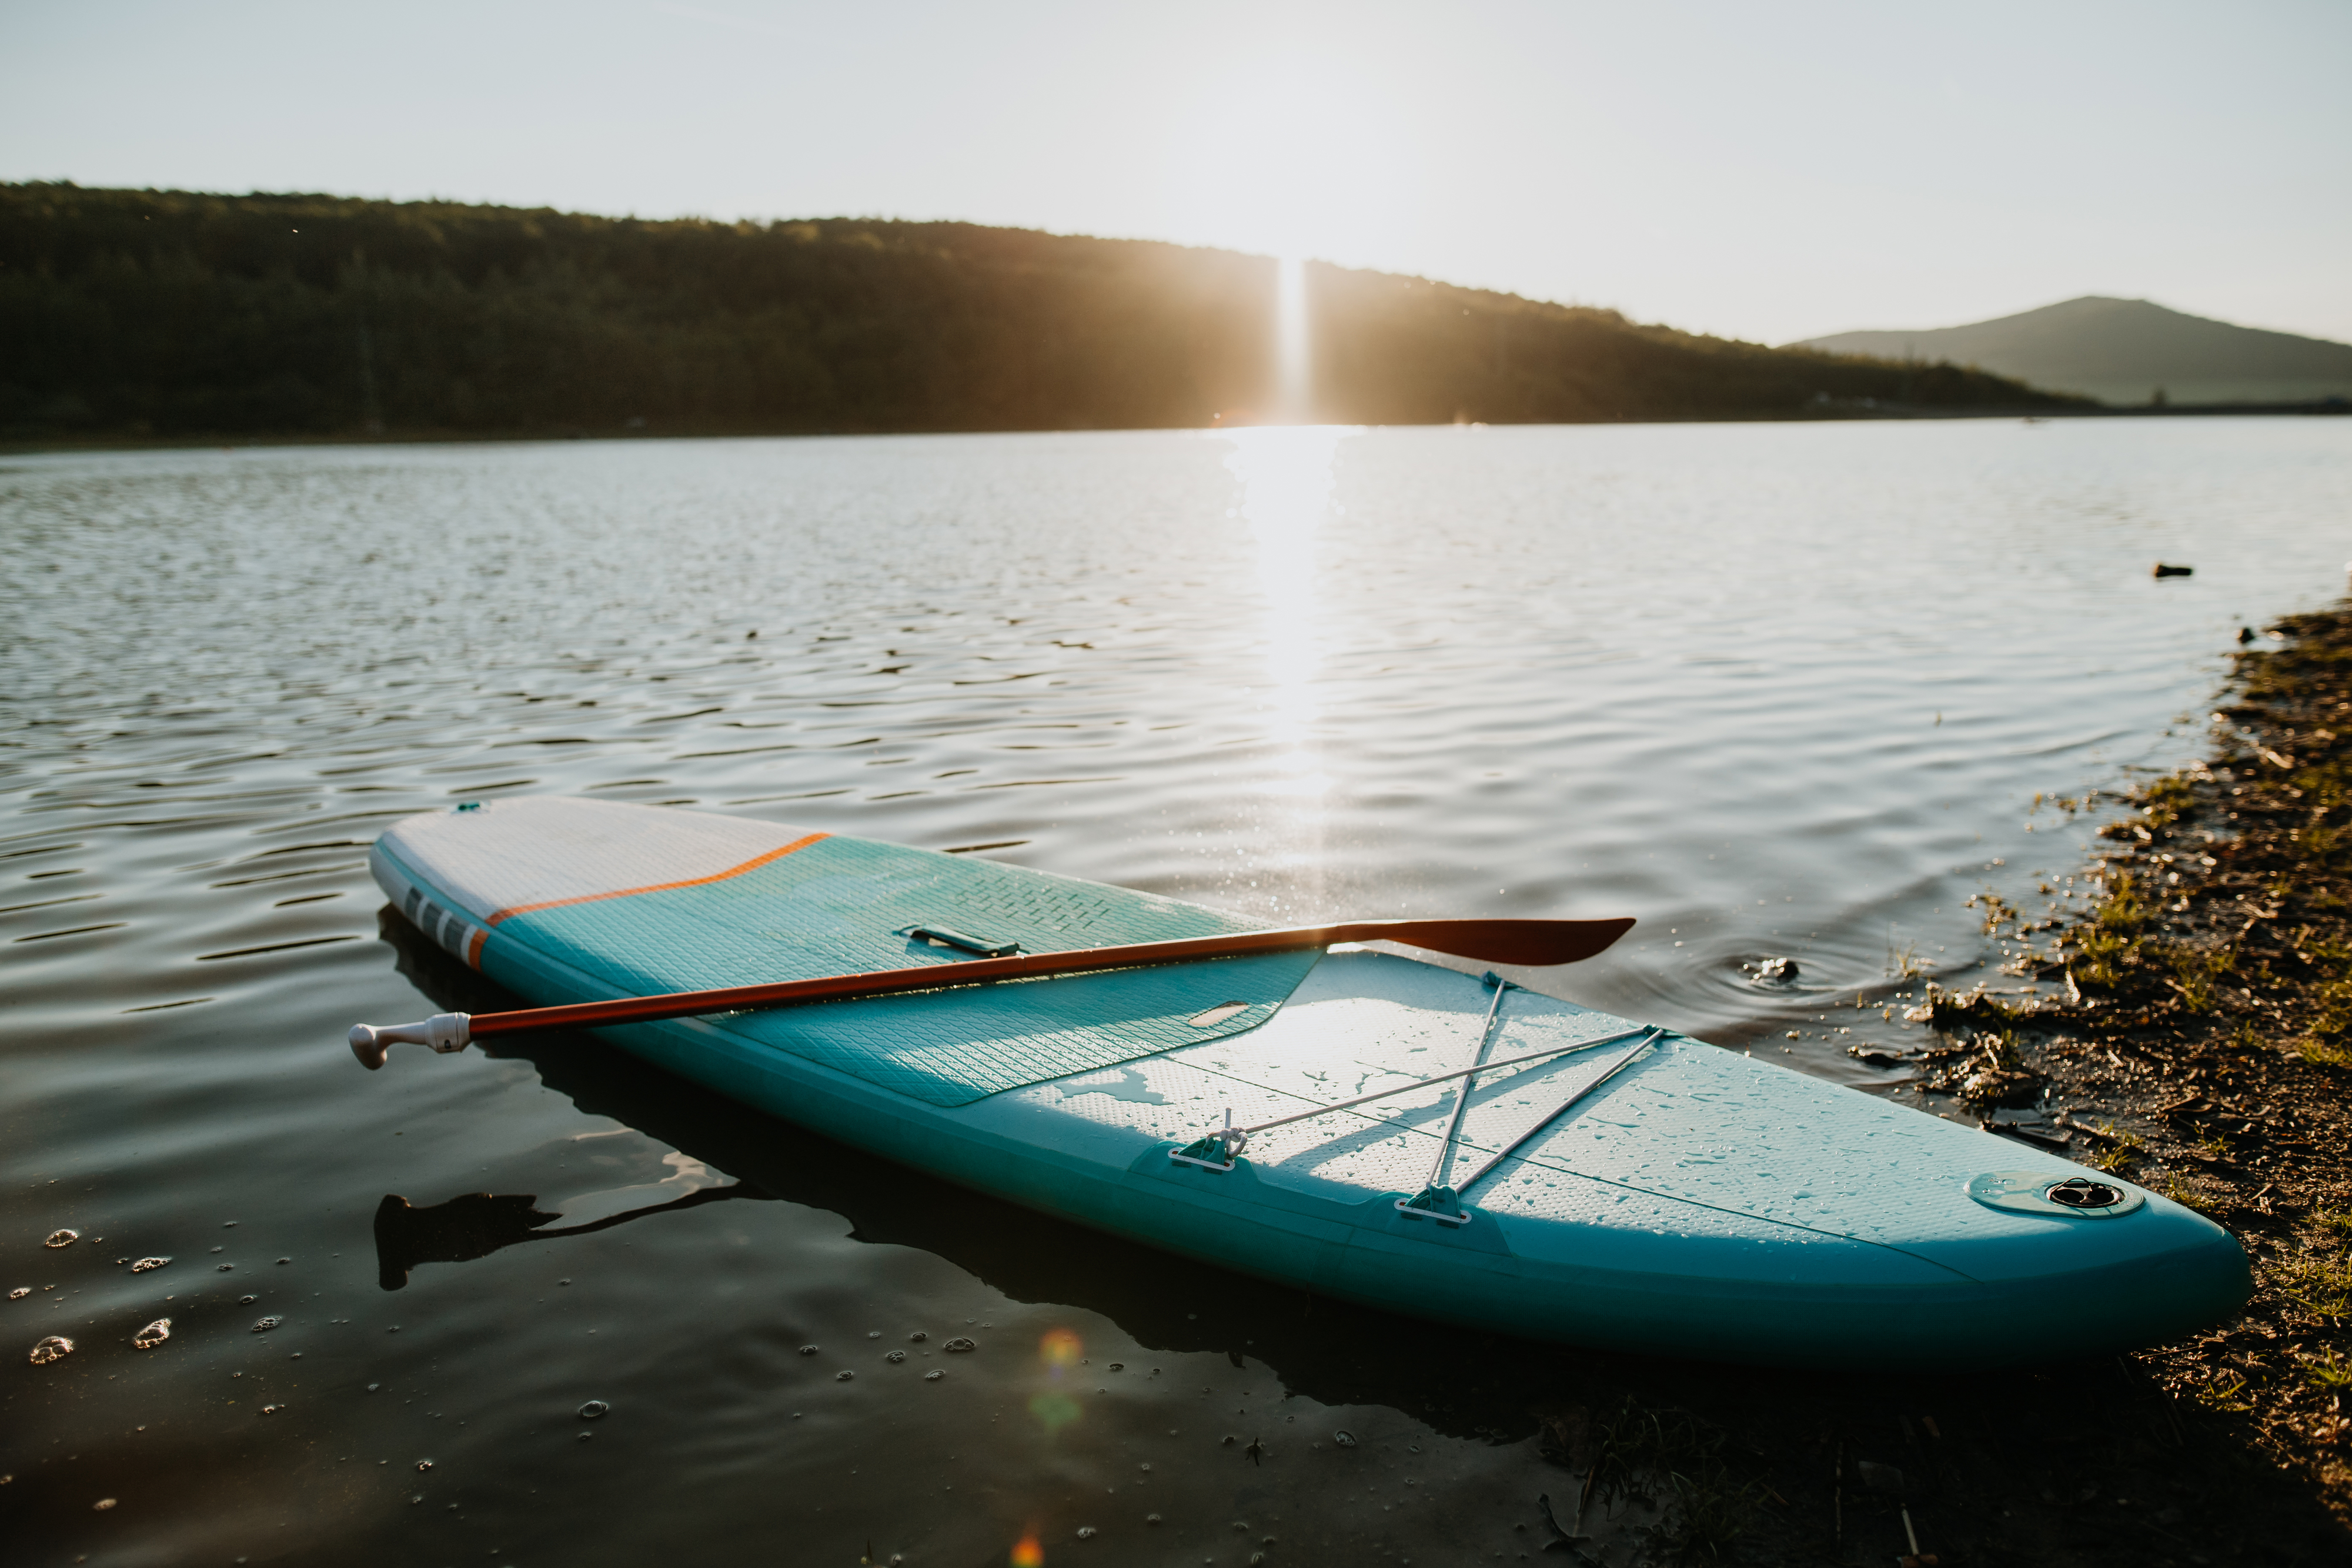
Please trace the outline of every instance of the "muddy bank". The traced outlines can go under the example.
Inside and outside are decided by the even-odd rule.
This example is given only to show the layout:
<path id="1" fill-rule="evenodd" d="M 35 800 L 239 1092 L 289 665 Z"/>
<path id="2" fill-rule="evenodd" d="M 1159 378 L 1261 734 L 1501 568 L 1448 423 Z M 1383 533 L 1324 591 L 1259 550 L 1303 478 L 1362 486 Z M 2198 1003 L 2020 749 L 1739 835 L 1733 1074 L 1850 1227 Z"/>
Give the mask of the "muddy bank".
<path id="1" fill-rule="evenodd" d="M 1948 1563 L 2290 1563 L 2352 1561 L 2352 605 L 2289 620 L 2241 653 L 2213 721 L 2210 758 L 2138 789 L 2097 864 L 2042 885 L 2040 911 L 1983 898 L 1988 932 L 2009 940 L 2008 983 L 1957 993 L 1916 981 L 1893 991 L 1931 1031 L 1909 1100 L 2138 1182 L 2203 1212 L 2239 1236 L 2253 1262 L 2257 1291 L 2243 1314 L 2193 1338 L 2095 1364 L 1867 1381 L 1616 1368 L 1619 1380 L 1543 1411 L 1549 1447 L 1607 1495 L 1638 1473 L 1657 1511 L 1622 1496 L 1662 1556 L 1767 1563 L 1883 1562 L 1916 1552 Z"/>

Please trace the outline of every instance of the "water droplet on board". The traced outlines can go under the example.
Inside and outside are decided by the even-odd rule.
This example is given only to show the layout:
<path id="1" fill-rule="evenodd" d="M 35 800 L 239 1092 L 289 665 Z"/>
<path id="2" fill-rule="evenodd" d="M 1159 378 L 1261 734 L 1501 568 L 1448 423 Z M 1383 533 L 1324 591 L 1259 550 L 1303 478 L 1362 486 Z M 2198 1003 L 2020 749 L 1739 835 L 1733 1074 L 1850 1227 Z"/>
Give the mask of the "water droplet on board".
<path id="1" fill-rule="evenodd" d="M 415 1462 L 415 1469 L 420 1472 L 428 1471 L 434 1468 L 434 1461 L 429 1458 L 423 1458 Z"/>
<path id="2" fill-rule="evenodd" d="M 93 1503 L 93 1511 L 102 1511 L 111 1510 L 117 1506 L 118 1500 L 111 1498 L 104 1498 Z"/>
<path id="3" fill-rule="evenodd" d="M 943 1371 L 935 1370 L 925 1374 L 924 1380 L 928 1382 L 936 1382 L 941 1380 L 944 1376 Z"/>
<path id="4" fill-rule="evenodd" d="M 257 1301 L 257 1295 L 247 1294 L 240 1297 L 238 1305 L 252 1305 Z"/>
<path id="5" fill-rule="evenodd" d="M 845 1369 L 836 1374 L 836 1381 L 847 1382 L 853 1380 L 855 1375 L 854 1372 Z"/>
<path id="6" fill-rule="evenodd" d="M 147 1271 L 168 1265 L 173 1260 L 168 1257 L 146 1257 L 139 1260 L 131 1265 L 131 1271 L 135 1272 Z"/>
<path id="7" fill-rule="evenodd" d="M 820 1347 L 813 1343 L 798 1346 L 798 1354 L 806 1356 L 812 1356 L 818 1354 Z"/>
<path id="8" fill-rule="evenodd" d="M 893 1350 L 886 1354 L 886 1360 L 894 1364 L 904 1363 L 907 1358 L 907 1353 L 902 1350 Z"/>
<path id="9" fill-rule="evenodd" d="M 1099 1532 L 1095 1526 L 1079 1527 L 1076 1532 L 1077 1539 L 1084 1540 L 1090 1540 Z"/>
<path id="10" fill-rule="evenodd" d="M 261 1407 L 257 1414 L 268 1416 L 276 1414 L 281 1406 L 275 1405 L 268 1405 Z"/>
<path id="11" fill-rule="evenodd" d="M 48 1248 L 57 1249 L 67 1247 L 79 1239 L 79 1232 L 67 1228 L 60 1228 L 45 1239 L 44 1245 Z"/>
<path id="12" fill-rule="evenodd" d="M 1150 1525 L 1158 1525 L 1162 1521 L 1160 1514 L 1155 1512 L 1147 1514 L 1145 1522 Z"/>
<path id="13" fill-rule="evenodd" d="M 1334 1441 L 1339 1448 L 1349 1448 L 1357 1446 L 1358 1440 L 1352 1433 L 1345 1430 L 1340 1430 L 1334 1433 Z"/>
<path id="14" fill-rule="evenodd" d="M 366 1385 L 365 1392 L 372 1393 L 379 1391 L 381 1385 L 379 1384 L 372 1383 Z"/>
<path id="15" fill-rule="evenodd" d="M 908 1334 L 909 1343 L 920 1343 L 928 1340 L 928 1333 L 919 1331 Z"/>
<path id="16" fill-rule="evenodd" d="M 37 1343 L 30 1352 L 29 1360 L 32 1364 L 46 1364 L 57 1361 L 72 1353 L 75 1347 L 71 1340 L 62 1336 L 47 1336 Z"/>
<path id="17" fill-rule="evenodd" d="M 866 1337 L 870 1339 L 879 1339 L 881 1336 L 881 1331 L 869 1331 Z"/>
<path id="18" fill-rule="evenodd" d="M 258 1333 L 271 1331 L 281 1325 L 283 1318 L 272 1315 L 260 1318 L 253 1325 L 251 1332 Z"/>
<path id="19" fill-rule="evenodd" d="M 583 1419 L 597 1419 L 607 1414 L 611 1407 L 607 1402 L 597 1399 L 592 1399 L 583 1403 L 578 1409 L 577 1414 Z"/>
<path id="20" fill-rule="evenodd" d="M 32 1288 L 28 1286 L 19 1286 L 9 1291 L 8 1299 L 12 1301 L 20 1299 L 30 1294 Z"/>
<path id="21" fill-rule="evenodd" d="M 216 1271 L 225 1272 L 233 1271 L 235 1265 L 231 1263 L 224 1263 L 217 1266 Z"/>
<path id="22" fill-rule="evenodd" d="M 945 1343 L 941 1347 L 944 1352 L 954 1354 L 975 1352 L 977 1348 L 976 1342 L 967 1337 L 959 1336 Z"/>
<path id="23" fill-rule="evenodd" d="M 134 1348 L 142 1351 L 154 1348 L 170 1338 L 172 1319 L 161 1318 L 138 1330 L 132 1340 Z"/>

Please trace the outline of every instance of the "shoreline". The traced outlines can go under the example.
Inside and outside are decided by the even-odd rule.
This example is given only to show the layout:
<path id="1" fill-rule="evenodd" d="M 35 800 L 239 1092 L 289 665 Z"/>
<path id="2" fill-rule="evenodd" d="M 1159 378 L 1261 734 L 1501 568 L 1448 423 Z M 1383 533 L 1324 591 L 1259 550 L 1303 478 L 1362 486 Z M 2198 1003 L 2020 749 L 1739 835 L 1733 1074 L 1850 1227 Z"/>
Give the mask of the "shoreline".
<path id="1" fill-rule="evenodd" d="M 0 436 L 0 457 L 79 453 L 471 444 L 867 438 L 921 435 L 992 435 L 1222 432 L 1270 426 L 1238 422 L 1229 424 L 1075 424 L 1028 426 L 954 425 L 856 428 L 549 429 L 487 432 L 441 431 L 224 433 L 179 435 L 114 434 L 82 436 Z M 1810 410 L 1738 417 L 1705 416 L 1548 421 L 1478 420 L 1467 427 L 1523 428 L 1709 424 L 1797 424 L 1941 421 L 2022 421 L 2201 418 L 2316 418 L 2352 415 L 2352 402 L 2311 403 L 2139 406 L 1963 408 L 1885 404 L 1871 409 Z M 1461 422 L 1388 423 L 1354 425 L 1363 429 L 1444 429 L 1463 427 Z"/>
<path id="2" fill-rule="evenodd" d="M 2111 848 L 2071 877 L 2042 884 L 2053 903 L 2040 915 L 1980 894 L 1986 934 L 2013 945 L 2003 976 L 2042 982 L 2042 998 L 1942 989 L 1914 972 L 1856 997 L 1866 1007 L 1906 992 L 1931 1040 L 1894 1062 L 1916 1068 L 1917 1106 L 2117 1175 L 2196 1208 L 2237 1236 L 2252 1261 L 2255 1291 L 2239 1314 L 2188 1338 L 2095 1362 L 1880 1376 L 1769 1373 L 1559 1354 L 1531 1412 L 1544 1457 L 1635 1511 L 1615 1514 L 1674 1561 L 1803 1565 L 1877 1562 L 2194 1568 L 2223 1563 L 2314 1564 L 2352 1558 L 2352 601 L 2276 622 L 2284 646 L 2240 652 L 2219 694 L 2210 753 L 2131 791 L 2128 811 L 2099 831 Z M 2090 890 L 2064 910 L 2064 880 Z"/>

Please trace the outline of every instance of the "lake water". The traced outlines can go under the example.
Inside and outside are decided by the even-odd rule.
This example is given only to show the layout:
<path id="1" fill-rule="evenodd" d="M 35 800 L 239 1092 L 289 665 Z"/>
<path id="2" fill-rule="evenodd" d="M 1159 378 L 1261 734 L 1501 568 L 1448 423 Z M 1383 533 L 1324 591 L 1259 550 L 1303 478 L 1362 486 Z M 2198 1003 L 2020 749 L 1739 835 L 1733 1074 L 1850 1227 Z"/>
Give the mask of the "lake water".
<path id="1" fill-rule="evenodd" d="M 2007 982 L 1964 900 L 1989 886 L 2043 909 L 2085 861 L 2095 820 L 2050 805 L 2195 754 L 2238 628 L 2333 599 L 2352 550 L 2352 421 L 2186 420 L 1201 433 L 151 452 L 0 459 L 0 1289 L 32 1288 L 0 1306 L 0 1531 L 32 1563 L 1001 1563 L 1030 1531 L 1050 1563 L 1514 1560 L 1544 1540 L 1533 1499 L 1574 1485 L 1538 1458 L 1529 1414 L 1590 1361 L 1426 1329 L 1186 1266 L 913 1176 L 676 1082 L 583 1037 L 361 1071 L 342 1042 L 349 1025 L 495 1004 L 409 936 L 364 874 L 364 846 L 391 821 L 461 800 L 550 791 L 667 803 L 973 853 L 1273 916 L 1637 915 L 1618 950 L 1536 984 L 1885 1093 L 1897 1082 L 1846 1051 L 1906 1032 L 1879 1012 L 1899 954 L 1957 983 Z M 538 1238 L 486 1192 L 602 1228 Z M 1741 961 L 1795 956 L 1795 990 L 1750 985 Z M 381 1258 L 373 1222 L 386 1194 L 434 1213 L 395 1223 Z M 79 1348 L 47 1366 L 25 1358 L 47 1333 Z M 1074 1367 L 1040 1352 L 1056 1330 L 1079 1338 Z M 168 1315 L 171 1340 L 142 1353 L 129 1337 Z"/>

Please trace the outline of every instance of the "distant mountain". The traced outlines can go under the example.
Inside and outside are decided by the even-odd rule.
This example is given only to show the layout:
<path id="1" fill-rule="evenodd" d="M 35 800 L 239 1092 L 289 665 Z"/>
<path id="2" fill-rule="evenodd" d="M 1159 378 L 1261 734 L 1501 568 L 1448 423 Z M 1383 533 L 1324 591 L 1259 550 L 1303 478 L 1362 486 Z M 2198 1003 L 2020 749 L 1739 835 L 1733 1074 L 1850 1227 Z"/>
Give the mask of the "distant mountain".
<path id="1" fill-rule="evenodd" d="M 441 203 L 389 204 L 313 194 L 225 195 L 0 183 L 0 441 L 257 434 L 660 434 L 1237 425 L 1279 405 L 1276 262 L 1265 256 L 954 224 L 827 219 L 768 223 L 656 222 Z M 1305 275 L 1315 415 L 1346 424 L 1848 418 L 2068 408 L 2064 400 L 1981 372 L 1795 352 L 1633 323 L 1617 314 L 1311 263 Z"/>
<path id="2" fill-rule="evenodd" d="M 2092 296 L 1966 326 L 1912 331 L 1853 331 L 1790 346 L 1880 359 L 1970 365 L 2053 391 L 2081 393 L 2112 403 L 2147 403 L 2159 389 L 2171 403 L 2315 402 L 2332 397 L 2352 399 L 2352 345 L 2236 325 L 2178 312 L 2150 302 Z"/>

